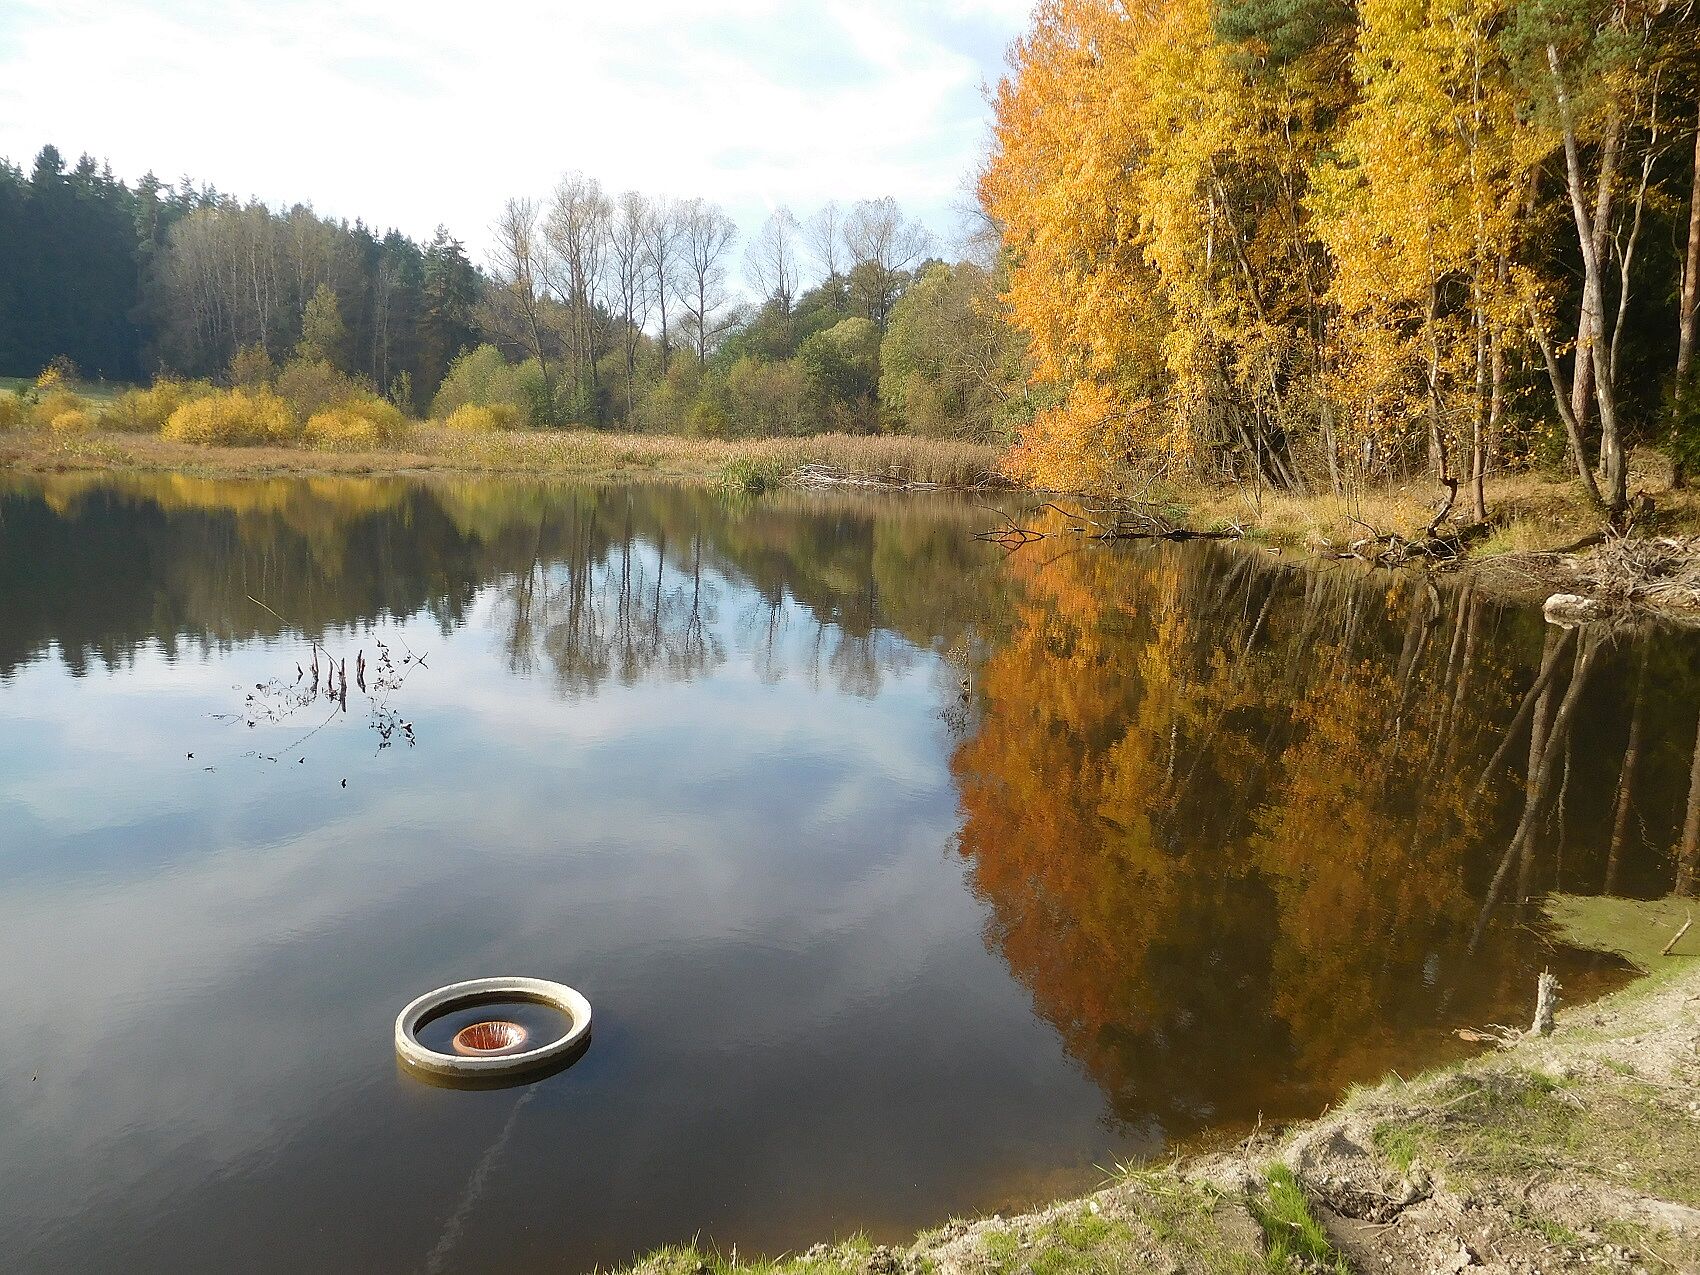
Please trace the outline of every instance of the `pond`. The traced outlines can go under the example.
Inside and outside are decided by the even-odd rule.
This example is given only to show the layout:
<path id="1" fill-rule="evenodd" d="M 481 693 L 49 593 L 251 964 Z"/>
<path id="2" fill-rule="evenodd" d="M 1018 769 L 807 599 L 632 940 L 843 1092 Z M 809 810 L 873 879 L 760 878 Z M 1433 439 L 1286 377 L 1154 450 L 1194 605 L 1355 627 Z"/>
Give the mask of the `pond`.
<path id="1" fill-rule="evenodd" d="M 1544 891 L 1666 894 L 1676 879 L 1700 698 L 1700 644 L 1685 633 L 1564 631 L 1480 590 L 1217 544 L 1085 546 L 1065 533 L 1010 554 L 973 536 L 996 519 L 968 497 L 782 493 L 743 503 L 685 487 L 343 479 L 239 482 L 74 475 L 0 482 L 0 1241 L 14 1269 L 590 1269 L 672 1241 L 774 1253 L 857 1230 L 891 1241 L 952 1215 L 1006 1209 L 1097 1185 L 1110 1165 L 1318 1111 L 1349 1085 L 1458 1054 L 1455 1027 L 1525 1019 L 1538 970 L 1551 966 L 1575 1000 L 1620 982 L 1621 966 L 1555 945 L 1538 921 Z M 399 1071 L 390 1033 L 400 1007 L 436 985 L 503 973 L 573 984 L 597 1007 L 594 1041 L 577 1064 L 526 1086 L 463 1092 Z"/>

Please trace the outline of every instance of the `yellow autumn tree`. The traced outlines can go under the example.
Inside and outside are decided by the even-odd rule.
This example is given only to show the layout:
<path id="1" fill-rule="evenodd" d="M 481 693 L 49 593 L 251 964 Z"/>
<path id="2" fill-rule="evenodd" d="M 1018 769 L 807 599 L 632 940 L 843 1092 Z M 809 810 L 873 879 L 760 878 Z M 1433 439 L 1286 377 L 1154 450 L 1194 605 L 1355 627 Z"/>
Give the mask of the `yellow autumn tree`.
<path id="1" fill-rule="evenodd" d="M 1442 481 L 1460 477 L 1454 457 L 1462 454 L 1477 518 L 1486 516 L 1483 482 L 1502 416 L 1505 351 L 1519 329 L 1523 282 L 1514 257 L 1530 180 L 1548 144 L 1518 113 L 1518 100 L 1494 35 L 1505 19 L 1505 0 L 1364 0 L 1351 70 L 1363 96 L 1343 129 L 1336 156 L 1316 173 L 1311 201 L 1335 270 L 1328 299 L 1339 309 L 1341 353 L 1333 384 L 1360 476 L 1375 476 L 1402 454 L 1414 436 L 1425 442 L 1432 469 Z"/>
<path id="2" fill-rule="evenodd" d="M 1145 147 L 1139 124 L 1145 116 L 1144 89 L 1131 69 L 1143 23 L 1102 0 L 1045 0 L 1035 12 L 1033 30 L 1012 49 L 1012 70 L 995 97 L 996 145 L 979 182 L 983 203 L 1002 228 L 1011 270 L 1007 298 L 1013 320 L 1029 339 L 1035 380 L 1053 400 L 1024 429 L 1007 462 L 1012 474 L 1039 485 L 1082 490 L 1110 490 L 1135 452 L 1162 444 L 1160 420 L 1152 409 L 1161 392 L 1162 326 L 1155 282 L 1138 240 L 1136 164 Z"/>
<path id="3" fill-rule="evenodd" d="M 1032 340 L 1037 377 L 1051 389 L 1057 405 L 1038 414 L 1009 460 L 1012 473 L 1039 484 L 1119 491 L 1132 480 L 1181 471 L 1250 477 L 1282 487 L 1304 486 L 1307 467 L 1333 478 L 1337 469 L 1331 419 L 1321 392 L 1327 350 L 1318 316 L 1325 273 L 1302 203 L 1315 152 L 1339 103 L 1335 77 L 1320 73 L 1339 41 L 1325 25 L 1278 58 L 1254 24 L 1223 38 L 1221 8 L 1209 0 L 1173 0 L 1136 9 L 1102 0 L 1059 0 L 1040 9 L 1033 33 L 1018 47 L 997 101 L 997 147 L 981 181 L 982 198 L 1004 231 L 1011 258 L 1009 302 L 1013 319 Z"/>

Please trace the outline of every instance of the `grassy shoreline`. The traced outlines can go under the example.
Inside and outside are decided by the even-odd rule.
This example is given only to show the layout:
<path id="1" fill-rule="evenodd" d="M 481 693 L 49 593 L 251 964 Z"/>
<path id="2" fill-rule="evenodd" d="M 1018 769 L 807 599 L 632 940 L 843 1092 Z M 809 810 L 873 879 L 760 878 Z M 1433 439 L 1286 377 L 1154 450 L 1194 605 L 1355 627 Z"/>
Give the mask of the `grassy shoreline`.
<path id="1" fill-rule="evenodd" d="M 490 475 L 591 482 L 664 481 L 707 484 L 756 492 L 788 484 L 1014 492 L 997 470 L 1001 452 L 993 445 L 916 437 L 832 435 L 730 440 L 586 430 L 466 432 L 427 423 L 408 427 L 404 447 L 372 450 L 321 448 L 298 444 L 233 446 L 168 441 L 151 432 L 0 430 L 0 473 L 176 473 L 204 479 L 351 476 Z M 1488 483 L 1489 527 L 1456 558 L 1411 558 L 1407 564 L 1473 572 L 1478 583 L 1500 595 L 1538 603 L 1557 591 L 1586 595 L 1597 604 L 1587 619 L 1654 614 L 1683 623 L 1700 623 L 1700 492 L 1672 488 L 1668 461 L 1653 452 L 1632 458 L 1633 489 L 1649 499 L 1656 513 L 1640 518 L 1631 537 L 1579 556 L 1558 551 L 1602 529 L 1602 514 L 1585 500 L 1576 481 L 1529 473 L 1501 476 Z M 1406 484 L 1352 495 L 1274 493 L 1227 486 L 1184 485 L 1148 493 L 1176 526 L 1225 535 L 1275 551 L 1372 562 L 1381 533 L 1418 539 L 1434 515 L 1439 489 L 1418 478 Z M 1040 493 L 1026 492 L 1027 512 L 1010 515 L 1049 533 L 1069 535 L 1069 522 Z"/>
<path id="2" fill-rule="evenodd" d="M 998 449 L 989 445 L 896 436 L 817 435 L 798 438 L 731 440 L 580 430 L 467 433 L 430 425 L 413 427 L 404 448 L 377 450 L 328 450 L 297 446 L 217 446 L 171 442 L 151 434 L 99 431 L 62 436 L 46 430 L 0 432 L 0 468 L 20 473 L 84 471 L 178 471 L 204 477 L 271 477 L 292 475 L 399 475 L 429 472 L 506 474 L 591 479 L 659 479 L 711 482 L 730 474 L 753 474 L 777 480 L 804 467 L 826 467 L 852 477 L 891 483 L 967 487 L 994 485 Z"/>
<path id="3" fill-rule="evenodd" d="M 102 430 L 64 435 L 44 428 L 0 431 L 0 468 L 23 473 L 82 471 L 176 471 L 207 477 L 355 474 L 366 476 L 431 472 L 510 474 L 598 479 L 643 478 L 714 482 L 739 471 L 761 474 L 773 485 L 801 474 L 822 473 L 897 485 L 979 488 L 1012 486 L 997 472 L 1001 449 L 989 444 L 906 436 L 813 435 L 794 438 L 727 439 L 585 430 L 463 432 L 424 423 L 410 427 L 405 445 L 393 448 L 339 450 L 299 445 L 225 446 L 166 441 L 155 434 Z M 1193 530 L 1235 532 L 1252 541 L 1287 548 L 1345 552 L 1377 531 L 1414 536 L 1431 518 L 1440 492 L 1434 483 L 1422 479 L 1354 495 L 1278 493 L 1239 487 L 1185 484 L 1157 490 L 1150 498 Z M 1492 532 L 1469 547 L 1471 560 L 1551 550 L 1599 528 L 1602 516 L 1584 500 L 1575 480 L 1520 473 L 1493 479 L 1488 488 Z M 1635 457 L 1633 486 L 1655 500 L 1660 532 L 1700 533 L 1700 494 L 1671 489 L 1668 463 L 1653 453 Z"/>
<path id="4" fill-rule="evenodd" d="M 1700 1270 L 1700 988 L 1700 937 L 1691 932 L 1672 956 L 1659 954 L 1691 901 L 1559 900 L 1551 911 L 1558 930 L 1571 941 L 1601 945 L 1642 966 L 1643 976 L 1599 1002 L 1561 1009 L 1553 1036 L 1528 1038 L 1407 1080 L 1397 1076 L 1351 1093 L 1322 1117 L 1281 1130 L 1261 1130 L 1230 1151 L 1119 1170 L 1099 1191 L 1018 1215 L 952 1221 L 897 1248 L 852 1238 L 777 1260 L 732 1259 L 693 1247 L 661 1249 L 626 1268 L 626 1275 L 923 1275 L 1078 1275 L 1119 1272 L 1267 1273 L 1398 1271 L 1412 1275 L 1470 1270 L 1489 1275 L 1541 1272 Z"/>

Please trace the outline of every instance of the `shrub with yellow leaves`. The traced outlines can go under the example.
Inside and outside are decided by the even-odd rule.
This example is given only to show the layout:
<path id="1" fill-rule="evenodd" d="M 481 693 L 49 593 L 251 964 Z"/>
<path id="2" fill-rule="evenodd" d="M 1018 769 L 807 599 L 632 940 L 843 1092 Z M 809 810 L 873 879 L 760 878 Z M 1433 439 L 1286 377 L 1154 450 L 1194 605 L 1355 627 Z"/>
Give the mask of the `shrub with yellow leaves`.
<path id="1" fill-rule="evenodd" d="M 173 413 L 185 403 L 216 393 L 216 388 L 206 381 L 184 381 L 164 377 L 146 389 L 124 390 L 100 416 L 100 423 L 104 428 L 125 432 L 160 432 Z"/>
<path id="2" fill-rule="evenodd" d="M 94 420 L 87 411 L 79 409 L 73 409 L 61 413 L 51 419 L 50 428 L 55 434 L 76 434 L 90 432 L 94 427 Z"/>
<path id="3" fill-rule="evenodd" d="M 339 407 L 314 414 L 306 423 L 303 433 L 305 441 L 315 447 L 328 450 L 365 450 L 398 445 L 406 439 L 407 422 L 400 410 L 385 400 L 373 398 L 346 403 Z"/>
<path id="4" fill-rule="evenodd" d="M 87 406 L 82 397 L 62 389 L 42 392 L 31 410 L 35 428 L 50 428 L 58 417 L 67 413 L 85 411 Z"/>
<path id="5" fill-rule="evenodd" d="M 489 406 L 466 404 L 454 410 L 443 423 L 448 428 L 465 432 L 491 432 L 499 430 L 516 428 L 519 424 L 518 411 L 507 404 L 497 404 Z"/>
<path id="6" fill-rule="evenodd" d="M 252 393 L 233 390 L 217 392 L 184 404 L 173 411 L 162 431 L 162 437 L 170 441 L 211 445 L 256 445 L 289 443 L 297 436 L 298 426 L 286 403 L 276 394 L 263 390 Z"/>

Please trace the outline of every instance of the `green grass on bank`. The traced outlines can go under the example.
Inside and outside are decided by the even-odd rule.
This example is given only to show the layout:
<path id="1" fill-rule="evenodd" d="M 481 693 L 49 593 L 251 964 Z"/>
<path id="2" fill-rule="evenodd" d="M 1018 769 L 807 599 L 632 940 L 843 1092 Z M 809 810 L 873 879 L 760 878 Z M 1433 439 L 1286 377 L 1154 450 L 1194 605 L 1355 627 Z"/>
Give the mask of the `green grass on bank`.
<path id="1" fill-rule="evenodd" d="M 1253 1199 L 1251 1207 L 1266 1237 L 1266 1263 L 1270 1271 L 1302 1275 L 1309 1272 L 1327 1272 L 1331 1275 L 1351 1275 L 1350 1270 L 1329 1239 L 1325 1230 L 1314 1214 L 1302 1186 L 1286 1166 L 1276 1162 L 1266 1169 L 1267 1192 L 1263 1197 Z"/>
<path id="2" fill-rule="evenodd" d="M 125 390 L 133 387 L 124 383 L 79 380 L 68 384 L 63 388 L 98 407 L 110 404 Z M 0 394 L 13 394 L 33 388 L 36 380 L 28 378 L 0 376 Z"/>
<path id="3" fill-rule="evenodd" d="M 1548 897 L 1544 912 L 1559 936 L 1574 946 L 1618 955 L 1647 974 L 1667 974 L 1682 968 L 1687 960 L 1700 955 L 1700 925 L 1691 928 L 1672 946 L 1672 941 L 1700 905 L 1700 901 L 1669 896 L 1656 900 L 1636 900 L 1613 897 L 1556 894 Z"/>

